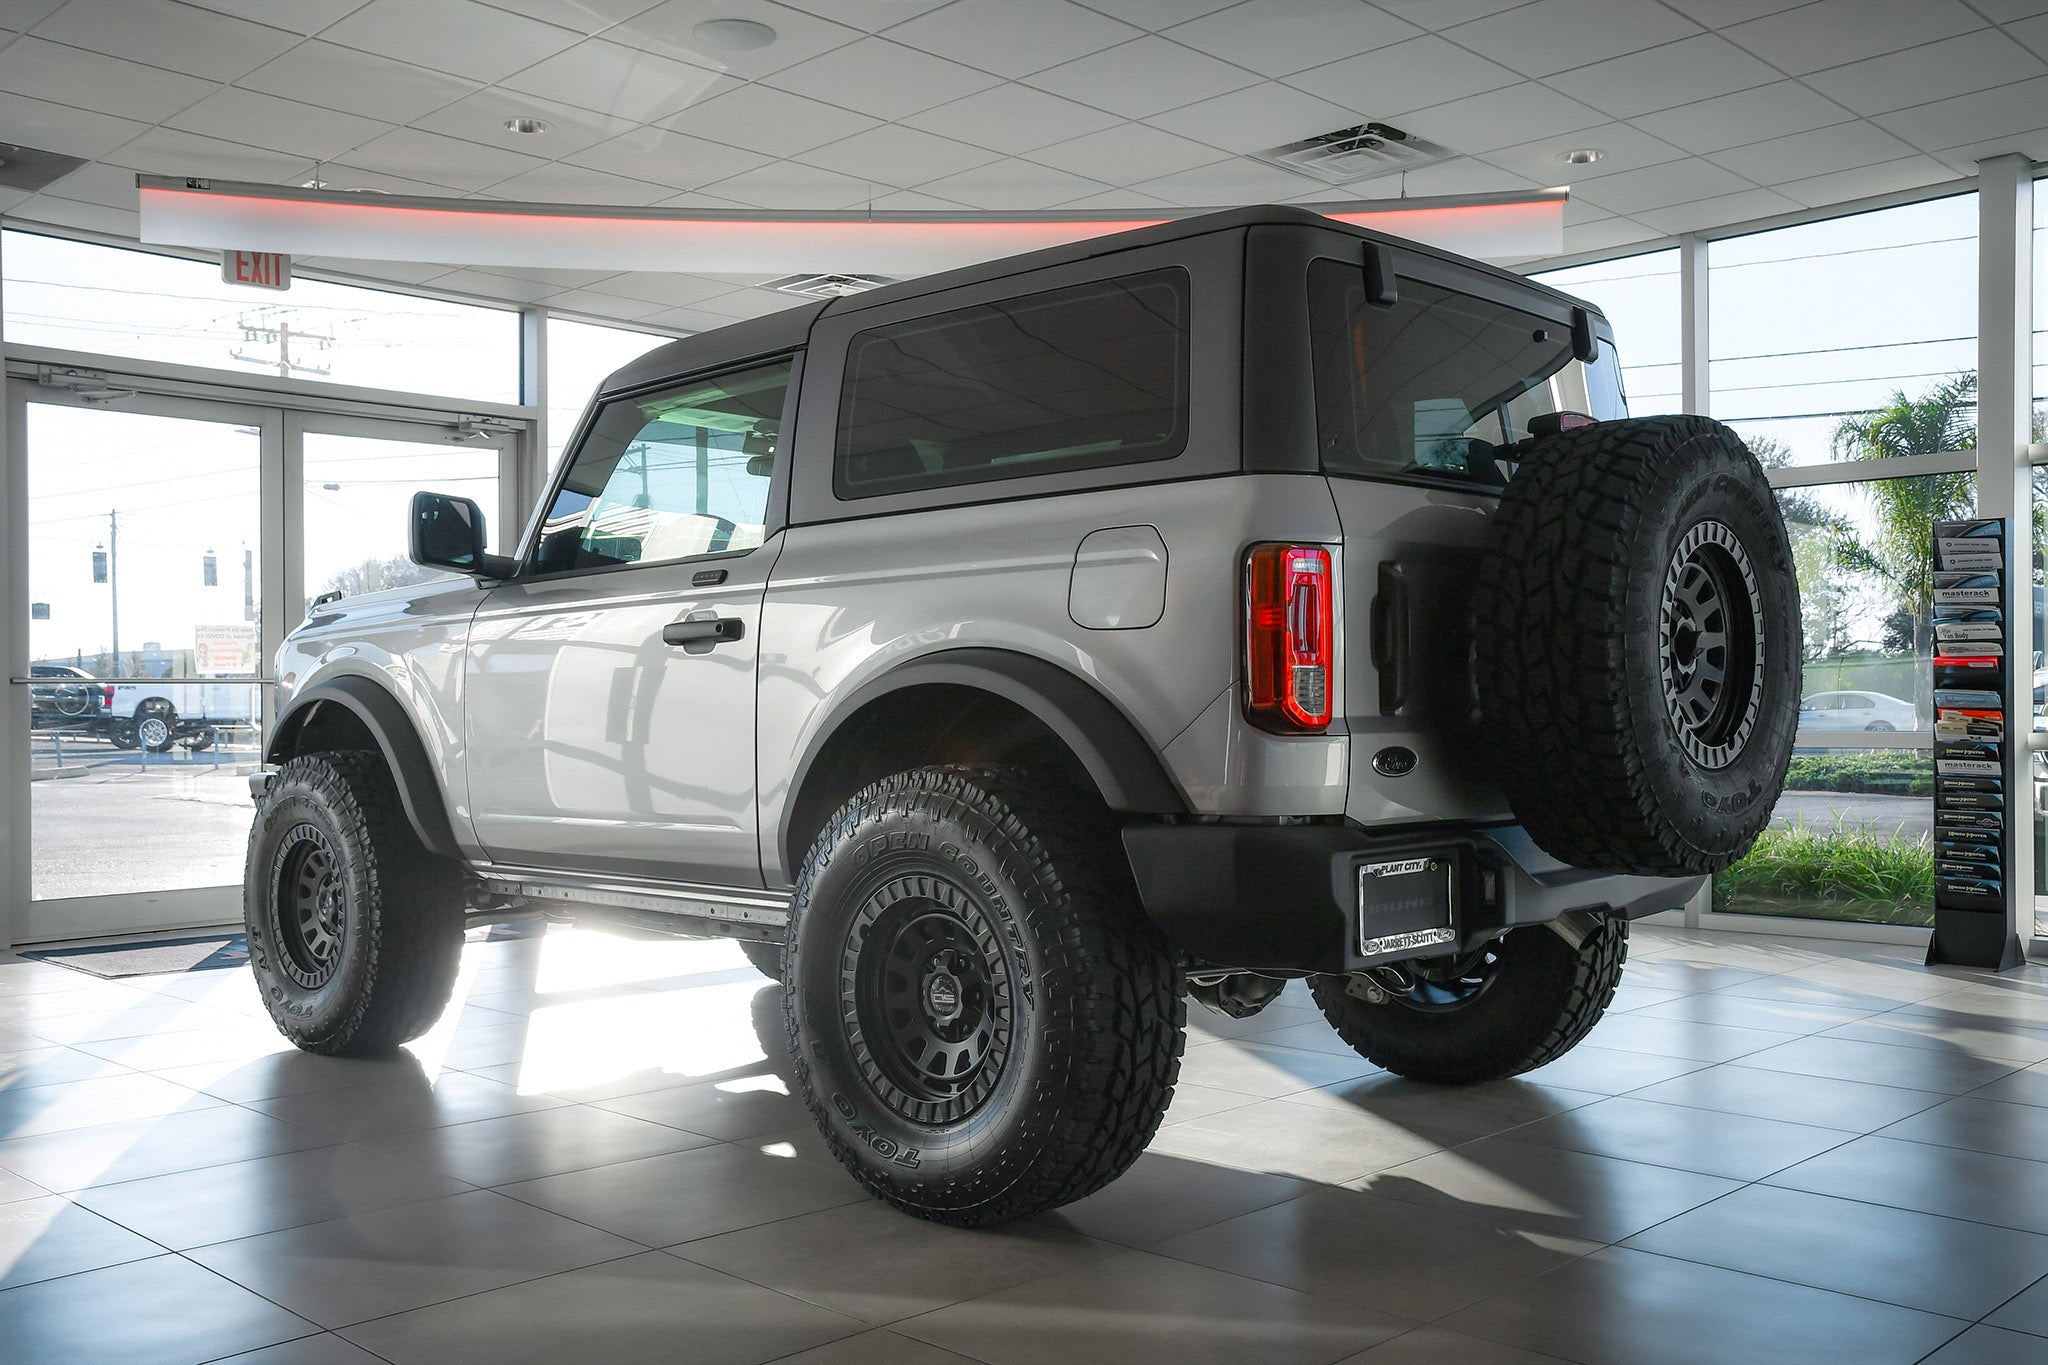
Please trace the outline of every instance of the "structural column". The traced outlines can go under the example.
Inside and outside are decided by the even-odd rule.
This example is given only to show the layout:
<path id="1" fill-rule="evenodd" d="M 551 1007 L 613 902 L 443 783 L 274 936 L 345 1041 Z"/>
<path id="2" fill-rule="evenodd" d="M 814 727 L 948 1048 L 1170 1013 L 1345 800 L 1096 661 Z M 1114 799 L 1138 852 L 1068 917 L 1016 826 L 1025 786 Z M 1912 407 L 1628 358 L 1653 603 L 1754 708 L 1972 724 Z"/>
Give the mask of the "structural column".
<path id="1" fill-rule="evenodd" d="M 1702 238 L 1689 234 L 1680 237 L 1681 400 L 1680 411 L 1690 414 L 1711 415 L 1711 389 L 1709 373 L 1709 243 Z"/>
<path id="2" fill-rule="evenodd" d="M 31 891 L 29 837 L 30 689 L 5 681 L 14 676 L 28 676 L 28 511 L 25 439 L 13 417 L 20 409 L 9 401 L 0 408 L 0 546 L 0 951 L 11 946 L 25 915 Z M 5 347 L 0 344 L 0 377 L 5 375 Z M 0 396 L 11 382 L 0 378 Z"/>

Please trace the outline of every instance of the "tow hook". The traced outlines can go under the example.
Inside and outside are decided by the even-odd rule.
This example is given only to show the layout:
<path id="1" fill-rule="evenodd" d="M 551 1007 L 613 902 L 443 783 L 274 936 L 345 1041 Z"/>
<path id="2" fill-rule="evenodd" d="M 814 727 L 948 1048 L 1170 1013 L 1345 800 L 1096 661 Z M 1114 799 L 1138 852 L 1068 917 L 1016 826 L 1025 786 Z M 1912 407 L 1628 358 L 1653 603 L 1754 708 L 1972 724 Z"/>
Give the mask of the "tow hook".
<path id="1" fill-rule="evenodd" d="M 1346 993 L 1373 1006 L 1387 1004 L 1393 995 L 1407 995 L 1416 988 L 1416 980 L 1399 965 L 1389 964 L 1366 968 L 1363 972 L 1349 976 L 1346 980 Z"/>

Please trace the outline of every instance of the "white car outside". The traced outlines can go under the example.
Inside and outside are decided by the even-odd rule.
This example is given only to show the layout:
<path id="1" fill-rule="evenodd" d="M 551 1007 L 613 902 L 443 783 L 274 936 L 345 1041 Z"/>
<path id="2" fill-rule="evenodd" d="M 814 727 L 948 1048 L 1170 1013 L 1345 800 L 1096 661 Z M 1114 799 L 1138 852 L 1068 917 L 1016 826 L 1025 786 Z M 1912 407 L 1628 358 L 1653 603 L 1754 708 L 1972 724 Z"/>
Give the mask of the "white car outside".
<path id="1" fill-rule="evenodd" d="M 1842 690 L 1810 694 L 1802 699 L 1798 719 L 1798 730 L 1912 731 L 1919 728 L 1914 705 L 1911 701 L 1872 691 Z"/>

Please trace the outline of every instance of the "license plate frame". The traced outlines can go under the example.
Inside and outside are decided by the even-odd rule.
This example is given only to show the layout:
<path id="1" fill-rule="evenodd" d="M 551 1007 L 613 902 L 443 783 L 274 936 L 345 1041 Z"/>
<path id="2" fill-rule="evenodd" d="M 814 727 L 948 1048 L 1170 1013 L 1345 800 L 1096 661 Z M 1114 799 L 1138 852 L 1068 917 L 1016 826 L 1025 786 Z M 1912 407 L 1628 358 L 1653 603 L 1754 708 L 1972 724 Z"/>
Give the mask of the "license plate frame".
<path id="1" fill-rule="evenodd" d="M 1457 858 L 1451 850 L 1435 849 L 1361 860 L 1356 869 L 1357 897 L 1355 947 L 1360 958 L 1371 961 L 1435 955 L 1452 950 L 1457 942 Z"/>

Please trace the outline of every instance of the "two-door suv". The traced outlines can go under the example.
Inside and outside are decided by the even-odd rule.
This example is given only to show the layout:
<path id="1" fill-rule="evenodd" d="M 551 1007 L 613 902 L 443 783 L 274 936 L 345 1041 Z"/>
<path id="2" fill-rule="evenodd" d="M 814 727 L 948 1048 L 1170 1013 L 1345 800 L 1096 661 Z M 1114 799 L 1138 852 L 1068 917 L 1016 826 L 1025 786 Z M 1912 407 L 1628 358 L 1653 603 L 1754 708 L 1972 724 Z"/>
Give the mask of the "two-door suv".
<path id="1" fill-rule="evenodd" d="M 808 305 L 661 346 L 607 379 L 512 555 L 488 554 L 482 513 L 465 499 L 421 493 L 411 508 L 413 557 L 453 577 L 321 606 L 288 640 L 245 879 L 250 958 L 273 1019 L 303 1049 L 343 1055 L 386 1050 L 426 1029 L 448 1002 L 465 926 L 525 914 L 738 941 L 781 984 L 792 1070 L 829 1145 L 869 1191 L 923 1217 L 991 1223 L 1077 1199 L 1115 1178 L 1145 1148 L 1172 1096 L 1188 998 L 1249 1015 L 1301 977 L 1345 1042 L 1394 1073 L 1461 1083 L 1526 1072 L 1572 1048 L 1612 999 L 1631 919 L 1680 906 L 1768 821 L 1793 736 L 1800 654 L 1794 569 L 1771 489 L 1736 436 L 1703 417 L 1627 418 L 1609 326 L 1590 306 L 1506 272 L 1291 208 L 1252 208 L 1172 222 Z"/>

